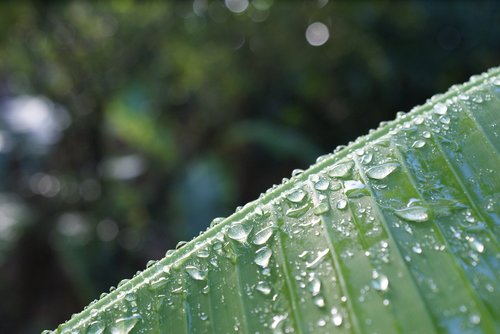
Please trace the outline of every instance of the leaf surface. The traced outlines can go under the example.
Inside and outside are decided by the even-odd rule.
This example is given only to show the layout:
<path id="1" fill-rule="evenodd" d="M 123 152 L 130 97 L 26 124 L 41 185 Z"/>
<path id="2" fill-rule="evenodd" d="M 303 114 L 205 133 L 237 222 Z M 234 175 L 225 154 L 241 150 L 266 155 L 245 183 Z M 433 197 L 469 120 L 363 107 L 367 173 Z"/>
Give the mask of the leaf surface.
<path id="1" fill-rule="evenodd" d="M 498 236 L 500 232 L 500 70 L 496 68 L 442 94 L 435 96 L 422 105 L 350 144 L 318 159 L 307 171 L 297 173 L 289 180 L 270 189 L 257 200 L 248 204 L 223 221 L 216 220 L 207 231 L 118 287 L 57 328 L 54 333 L 374 333 L 500 332 L 500 257 Z"/>

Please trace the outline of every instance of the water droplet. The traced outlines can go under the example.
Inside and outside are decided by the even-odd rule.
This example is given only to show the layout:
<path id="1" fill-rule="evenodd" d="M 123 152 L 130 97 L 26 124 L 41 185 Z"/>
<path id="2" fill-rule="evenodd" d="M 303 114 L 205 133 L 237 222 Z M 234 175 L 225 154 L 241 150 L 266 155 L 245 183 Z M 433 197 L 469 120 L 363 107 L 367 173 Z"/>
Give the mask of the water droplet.
<path id="1" fill-rule="evenodd" d="M 321 296 L 315 296 L 313 299 L 314 304 L 319 307 L 321 308 L 325 306 L 325 301 L 323 297 Z"/>
<path id="2" fill-rule="evenodd" d="M 267 227 L 255 233 L 253 240 L 253 243 L 256 245 L 262 245 L 266 243 L 269 240 L 273 233 L 273 231 L 272 227 Z"/>
<path id="3" fill-rule="evenodd" d="M 392 173 L 399 167 L 399 163 L 385 163 L 380 165 L 369 168 L 366 172 L 366 174 L 369 178 L 374 179 L 380 180 L 385 178 Z"/>
<path id="4" fill-rule="evenodd" d="M 319 294 L 321 290 L 321 282 L 318 278 L 314 278 L 309 282 L 308 287 L 308 289 L 312 296 L 315 296 Z"/>
<path id="5" fill-rule="evenodd" d="M 256 255 L 254 261 L 257 265 L 263 268 L 265 268 L 268 266 L 270 259 L 272 255 L 272 250 L 266 246 L 265 246 L 256 251 Z"/>
<path id="6" fill-rule="evenodd" d="M 350 173 L 354 165 L 353 161 L 349 161 L 347 162 L 338 164 L 331 169 L 328 174 L 330 177 L 339 178 L 343 178 L 347 177 Z"/>
<path id="7" fill-rule="evenodd" d="M 435 113 L 441 115 L 445 115 L 447 111 L 447 106 L 445 104 L 441 103 L 437 103 L 434 107 L 433 109 Z"/>
<path id="8" fill-rule="evenodd" d="M 334 325 L 334 326 L 338 327 L 342 325 L 343 319 L 342 315 L 336 311 L 337 312 L 333 313 L 333 308 L 332 310 L 332 321 Z M 336 310 L 335 307 L 334 309 Z"/>
<path id="9" fill-rule="evenodd" d="M 469 237 L 469 241 L 473 249 L 480 253 L 483 253 L 485 248 L 483 244 L 475 238 L 471 237 L 470 239 Z"/>
<path id="10" fill-rule="evenodd" d="M 252 228 L 244 225 L 240 223 L 234 223 L 228 228 L 227 235 L 229 238 L 239 242 L 244 243 L 247 241 L 247 238 Z"/>
<path id="11" fill-rule="evenodd" d="M 465 94 L 462 94 L 458 95 L 458 98 L 463 101 L 465 101 L 469 100 L 469 96 Z"/>
<path id="12" fill-rule="evenodd" d="M 137 314 L 129 317 L 117 319 L 111 329 L 111 334 L 128 334 L 135 326 L 141 317 Z"/>
<path id="13" fill-rule="evenodd" d="M 416 140 L 412 145 L 413 148 L 420 148 L 424 147 L 426 143 L 424 142 L 426 141 L 420 140 Z"/>
<path id="14" fill-rule="evenodd" d="M 314 188 L 319 191 L 323 191 L 327 190 L 329 186 L 329 182 L 326 178 L 322 177 L 319 177 L 317 181 L 314 185 Z"/>
<path id="15" fill-rule="evenodd" d="M 423 131 L 422 134 L 423 137 L 427 139 L 431 138 L 431 133 L 428 131 Z"/>
<path id="16" fill-rule="evenodd" d="M 444 116 L 439 119 L 439 120 L 442 124 L 446 124 L 446 125 L 450 124 L 450 118 L 446 116 Z"/>
<path id="17" fill-rule="evenodd" d="M 301 203 L 306 197 L 306 192 L 300 189 L 297 189 L 288 194 L 286 197 L 290 202 L 295 203 Z"/>
<path id="18" fill-rule="evenodd" d="M 271 288 L 270 284 L 265 281 L 259 281 L 256 286 L 256 290 L 263 294 L 264 295 L 268 295 L 270 294 L 272 289 Z"/>
<path id="19" fill-rule="evenodd" d="M 319 204 L 318 205 L 313 211 L 315 215 L 321 215 L 329 211 L 330 208 L 329 207 L 327 203 L 323 202 Z"/>
<path id="20" fill-rule="evenodd" d="M 302 216 L 307 212 L 311 205 L 310 202 L 306 202 L 303 206 L 296 208 L 291 208 L 286 211 L 286 215 L 289 217 L 293 218 L 297 218 Z"/>
<path id="21" fill-rule="evenodd" d="M 186 266 L 185 270 L 191 277 L 192 278 L 199 281 L 204 280 L 206 279 L 207 275 L 207 271 L 205 270 L 203 270 L 191 265 L 187 266 Z"/>
<path id="22" fill-rule="evenodd" d="M 429 218 L 428 209 L 424 207 L 419 206 L 416 206 L 412 207 L 402 209 L 396 210 L 395 209 L 395 213 L 398 217 L 403 219 L 407 221 L 419 223 L 420 222 L 424 222 L 428 220 Z"/>
<path id="23" fill-rule="evenodd" d="M 383 292 L 387 291 L 388 290 L 389 282 L 388 277 L 382 274 L 378 274 L 377 272 L 374 272 L 372 276 L 373 280 L 372 281 L 372 287 L 376 290 Z"/>
<path id="24" fill-rule="evenodd" d="M 364 195 L 365 195 L 365 184 L 357 180 L 349 180 L 344 182 L 344 193 L 349 197 L 358 197 Z"/>
<path id="25" fill-rule="evenodd" d="M 217 226 L 218 225 L 223 221 L 224 221 L 225 218 L 223 217 L 218 217 L 216 218 L 215 218 L 211 221 L 210 226 L 211 227 Z"/>
<path id="26" fill-rule="evenodd" d="M 306 263 L 306 268 L 315 268 L 329 252 L 329 250 L 328 248 L 318 252 L 318 256 L 313 260 L 310 262 Z"/>
<path id="27" fill-rule="evenodd" d="M 416 244 L 412 247 L 412 251 L 417 254 L 421 254 L 422 253 L 422 249 L 419 243 Z"/>
<path id="28" fill-rule="evenodd" d="M 337 203 L 336 205 L 337 209 L 342 210 L 346 208 L 348 203 L 346 200 L 342 199 L 340 199 Z"/>
<path id="29" fill-rule="evenodd" d="M 496 86 L 500 86 L 500 77 L 498 77 L 493 80 L 493 84 Z"/>
<path id="30" fill-rule="evenodd" d="M 99 321 L 94 321 L 96 322 L 92 322 L 85 332 L 87 334 L 102 334 L 106 328 L 105 324 Z"/>
<path id="31" fill-rule="evenodd" d="M 470 314 L 469 320 L 472 324 L 476 325 L 480 323 L 480 319 L 481 320 L 479 315 L 477 314 L 472 314 L 471 316 Z"/>
<path id="32" fill-rule="evenodd" d="M 177 243 L 175 249 L 179 249 L 181 248 L 189 242 L 186 241 L 181 241 Z"/>
<path id="33" fill-rule="evenodd" d="M 305 171 L 301 169 L 294 169 L 292 172 L 292 177 L 297 176 L 303 173 Z"/>

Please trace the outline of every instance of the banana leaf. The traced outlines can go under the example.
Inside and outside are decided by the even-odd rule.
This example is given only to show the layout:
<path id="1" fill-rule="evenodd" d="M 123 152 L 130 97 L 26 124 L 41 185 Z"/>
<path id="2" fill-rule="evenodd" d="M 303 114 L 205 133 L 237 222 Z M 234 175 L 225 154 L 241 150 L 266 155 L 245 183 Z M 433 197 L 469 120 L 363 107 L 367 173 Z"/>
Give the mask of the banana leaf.
<path id="1" fill-rule="evenodd" d="M 500 257 L 498 236 L 500 228 L 500 68 L 494 68 L 462 85 L 453 86 L 447 93 L 430 98 L 424 105 L 416 107 L 346 146 L 337 148 L 332 154 L 322 156 L 306 171 L 296 170 L 290 179 L 272 187 L 257 200 L 246 205 L 227 218 L 214 220 L 209 229 L 128 280 L 124 281 L 53 331 L 47 333 L 403 333 L 438 333 L 443 332 L 500 333 Z"/>

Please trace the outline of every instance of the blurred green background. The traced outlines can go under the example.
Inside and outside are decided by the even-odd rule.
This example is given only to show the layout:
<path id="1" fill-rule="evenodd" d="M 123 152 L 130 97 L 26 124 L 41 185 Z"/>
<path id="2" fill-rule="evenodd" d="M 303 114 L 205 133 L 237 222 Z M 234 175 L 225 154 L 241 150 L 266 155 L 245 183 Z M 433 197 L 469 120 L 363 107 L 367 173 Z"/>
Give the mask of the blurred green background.
<path id="1" fill-rule="evenodd" d="M 320 156 L 376 127 L 380 121 L 393 119 L 398 110 L 406 111 L 449 86 L 499 64 L 500 38 L 500 10 L 498 2 L 386 2 L 242 0 L 188 0 L 161 2 L 9 2 L 0 4 L 0 333 L 30 333 L 57 326 L 117 282 L 144 268 L 148 260 L 159 259 L 180 240 L 188 240 L 206 228 L 214 217 L 229 215 L 236 207 L 251 200 L 297 168 L 306 168 Z"/>

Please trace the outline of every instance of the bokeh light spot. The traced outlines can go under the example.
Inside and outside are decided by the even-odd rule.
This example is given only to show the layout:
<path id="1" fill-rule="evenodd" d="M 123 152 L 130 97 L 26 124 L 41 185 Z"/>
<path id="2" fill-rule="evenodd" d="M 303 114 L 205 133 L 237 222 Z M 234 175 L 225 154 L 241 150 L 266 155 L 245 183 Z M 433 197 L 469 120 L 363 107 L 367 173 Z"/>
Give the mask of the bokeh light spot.
<path id="1" fill-rule="evenodd" d="M 320 46 L 324 44 L 328 41 L 329 37 L 329 30 L 327 26 L 323 23 L 319 22 L 315 22 L 311 24 L 307 27 L 306 34 L 306 39 L 309 44 L 313 46 Z"/>

